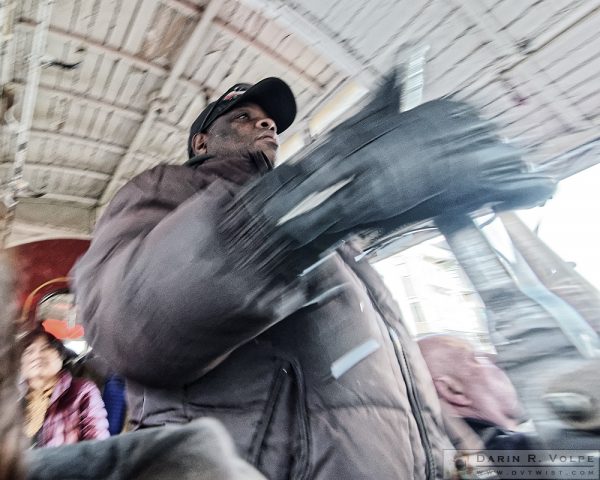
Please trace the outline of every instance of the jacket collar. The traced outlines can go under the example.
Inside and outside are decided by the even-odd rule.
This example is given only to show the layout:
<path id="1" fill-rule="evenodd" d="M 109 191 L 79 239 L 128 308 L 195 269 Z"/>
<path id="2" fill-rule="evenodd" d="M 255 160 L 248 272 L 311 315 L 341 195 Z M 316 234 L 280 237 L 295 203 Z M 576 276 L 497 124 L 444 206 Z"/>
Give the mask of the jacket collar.
<path id="1" fill-rule="evenodd" d="M 248 152 L 244 155 L 227 156 L 201 155 L 195 156 L 184 164 L 195 169 L 200 169 L 206 173 L 212 173 L 220 177 L 233 182 L 239 185 L 242 185 L 251 179 L 264 174 L 273 169 L 273 165 L 264 153 L 260 152 Z"/>
<path id="2" fill-rule="evenodd" d="M 238 166 L 245 163 L 252 165 L 261 173 L 273 169 L 273 164 L 263 152 L 247 152 L 246 155 L 227 157 L 217 157 L 213 155 L 204 154 L 195 156 L 186 161 L 184 165 L 192 167 L 196 167 L 206 163 L 221 162 L 227 162 L 232 164 L 232 166 Z"/>
<path id="3" fill-rule="evenodd" d="M 59 379 L 53 390 L 49 403 L 52 404 L 62 396 L 71 386 L 73 377 L 68 371 L 62 370 L 59 374 Z"/>
<path id="4" fill-rule="evenodd" d="M 200 165 L 213 156 L 204 154 L 202 155 L 197 155 L 191 158 L 187 161 L 183 164 L 191 167 L 196 167 Z"/>

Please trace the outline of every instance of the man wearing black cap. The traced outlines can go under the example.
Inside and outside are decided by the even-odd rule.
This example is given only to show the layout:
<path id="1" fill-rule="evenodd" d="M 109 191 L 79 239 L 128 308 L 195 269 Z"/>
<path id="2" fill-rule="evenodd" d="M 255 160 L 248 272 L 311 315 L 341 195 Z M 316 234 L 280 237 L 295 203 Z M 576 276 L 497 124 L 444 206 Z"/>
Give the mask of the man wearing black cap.
<path id="1" fill-rule="evenodd" d="M 398 91 L 385 85 L 367 108 L 335 130 L 329 140 L 296 163 L 273 168 L 278 135 L 292 123 L 296 110 L 293 94 L 283 81 L 270 77 L 252 86 L 242 84 L 232 87 L 201 113 L 190 129 L 187 165 L 160 165 L 136 177 L 118 192 L 97 225 L 91 247 L 75 268 L 74 288 L 87 335 L 97 352 L 128 379 L 132 423 L 139 428 L 186 422 L 205 415 L 219 419 L 232 435 L 241 454 L 270 479 L 429 479 L 442 477 L 442 451 L 449 444 L 441 426 L 439 407 L 427 370 L 400 319 L 399 310 L 379 278 L 358 251 L 341 239 L 374 223 L 390 227 L 431 216 L 446 206 L 473 208 L 503 201 L 508 188 L 493 187 L 498 183 L 486 167 L 500 158 L 508 167 L 493 170 L 504 176 L 520 159 L 494 138 L 493 131 L 468 109 L 451 102 L 432 102 L 403 115 L 398 113 Z M 549 193 L 546 183 L 534 178 L 526 196 L 509 192 L 511 202 L 534 203 Z M 455 161 L 457 187 L 426 172 Z M 454 153 L 438 148 L 448 131 L 461 145 Z M 479 176 L 466 174 L 476 166 Z"/>
<path id="2" fill-rule="evenodd" d="M 208 138 L 216 144 L 215 148 L 228 150 L 232 148 L 239 152 L 256 151 L 264 151 L 273 163 L 277 146 L 277 133 L 283 133 L 292 123 L 296 114 L 296 106 L 293 94 L 287 85 L 280 79 L 272 77 L 262 80 L 253 86 L 249 84 L 236 84 L 228 90 L 216 101 L 208 105 L 191 126 L 188 144 L 188 154 L 191 159 L 201 151 L 203 155 L 208 153 L 206 142 Z M 257 135 L 250 133 L 248 138 L 231 137 L 227 134 L 235 132 L 212 131 L 210 137 L 207 133 L 212 124 L 220 117 L 240 107 L 246 108 L 248 117 L 261 119 L 263 122 L 259 128 L 258 138 L 252 138 Z M 241 127 L 247 131 L 253 128 L 243 127 L 252 123 L 240 121 L 246 119 L 238 118 L 236 122 L 230 123 L 234 128 Z M 219 122 L 222 126 L 226 122 Z M 242 113 L 238 112 L 241 118 Z"/>

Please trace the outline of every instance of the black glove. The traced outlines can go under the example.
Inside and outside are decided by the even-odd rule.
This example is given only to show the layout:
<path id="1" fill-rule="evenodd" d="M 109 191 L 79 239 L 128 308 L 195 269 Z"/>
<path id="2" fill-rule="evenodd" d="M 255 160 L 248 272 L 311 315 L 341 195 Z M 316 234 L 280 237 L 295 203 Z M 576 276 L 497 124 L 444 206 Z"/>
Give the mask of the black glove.
<path id="1" fill-rule="evenodd" d="M 334 241 L 352 232 L 384 222 L 389 227 L 391 223 L 397 227 L 410 222 L 432 218 L 450 210 L 465 213 L 490 205 L 500 209 L 532 206 L 548 198 L 555 189 L 554 182 L 546 176 L 529 173 L 517 150 L 497 139 L 492 124 L 479 118 L 474 109 L 464 104 L 447 100 L 431 101 L 405 113 L 398 113 L 399 92 L 391 76 L 367 107 L 332 131 L 323 142 L 293 164 L 284 164 L 249 186 L 233 202 L 224 228 L 236 238 L 231 239 L 231 249 L 250 253 L 249 261 L 262 256 L 262 265 L 278 265 L 294 251 L 303 250 L 300 256 L 310 262 L 315 252 L 321 251 Z M 302 247 L 314 247 L 312 251 Z"/>

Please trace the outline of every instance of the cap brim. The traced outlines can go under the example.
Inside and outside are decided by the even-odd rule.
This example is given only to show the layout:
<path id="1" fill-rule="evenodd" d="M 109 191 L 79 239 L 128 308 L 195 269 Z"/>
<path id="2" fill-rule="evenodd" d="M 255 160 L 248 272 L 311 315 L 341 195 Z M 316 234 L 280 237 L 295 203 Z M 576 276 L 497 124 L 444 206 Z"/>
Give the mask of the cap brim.
<path id="1" fill-rule="evenodd" d="M 277 132 L 281 133 L 291 126 L 295 118 L 297 110 L 294 96 L 289 86 L 281 79 L 274 77 L 268 77 L 256 83 L 233 101 L 221 114 L 234 108 L 238 105 L 244 103 L 255 103 L 260 106 L 275 123 L 277 127 Z"/>

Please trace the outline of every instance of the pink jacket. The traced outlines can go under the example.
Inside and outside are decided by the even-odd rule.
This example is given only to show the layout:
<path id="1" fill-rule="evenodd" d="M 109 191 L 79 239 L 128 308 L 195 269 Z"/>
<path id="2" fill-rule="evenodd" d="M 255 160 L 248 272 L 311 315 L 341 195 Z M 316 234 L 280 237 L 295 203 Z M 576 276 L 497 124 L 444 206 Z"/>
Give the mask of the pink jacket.
<path id="1" fill-rule="evenodd" d="M 104 439 L 109 437 L 107 414 L 99 391 L 95 384 L 89 380 L 73 377 L 69 372 L 63 371 L 57 384 L 51 396 L 49 405 L 39 438 L 38 446 L 57 446 L 75 443 L 82 440 Z"/>

